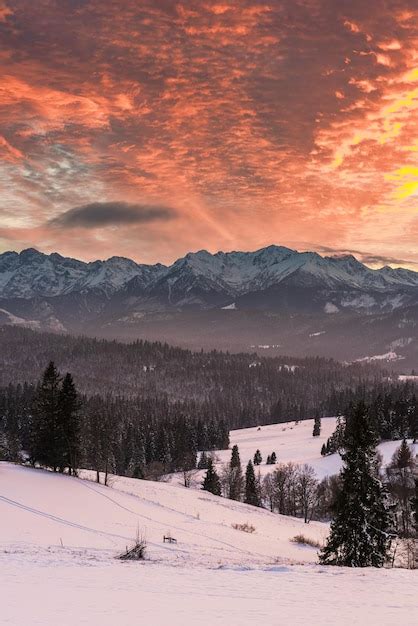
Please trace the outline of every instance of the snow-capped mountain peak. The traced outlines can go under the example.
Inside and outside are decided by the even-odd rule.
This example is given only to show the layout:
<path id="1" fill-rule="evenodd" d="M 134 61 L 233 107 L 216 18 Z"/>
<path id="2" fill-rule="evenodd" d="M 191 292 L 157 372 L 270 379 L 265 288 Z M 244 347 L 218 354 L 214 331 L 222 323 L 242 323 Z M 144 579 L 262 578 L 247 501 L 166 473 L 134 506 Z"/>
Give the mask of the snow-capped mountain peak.
<path id="1" fill-rule="evenodd" d="M 104 262 L 99 260 L 88 263 L 62 256 L 57 253 L 46 255 L 31 247 L 19 253 L 9 252 L 0 255 L 0 297 L 15 298 L 52 297 L 80 291 L 99 290 L 106 294 L 110 294 L 121 288 L 135 276 L 145 273 L 153 275 L 159 272 L 161 266 L 152 266 L 140 265 L 129 259 L 121 257 L 112 257 Z"/>
<path id="2" fill-rule="evenodd" d="M 220 297 L 225 299 L 282 287 L 337 291 L 361 290 L 370 296 L 369 302 L 374 301 L 375 294 L 415 291 L 418 286 L 418 273 L 407 270 L 387 267 L 377 270 L 370 269 L 351 255 L 339 256 L 321 256 L 315 252 L 299 252 L 282 246 L 270 246 L 253 252 L 218 252 L 213 254 L 205 250 L 190 252 L 167 267 L 160 264 L 144 265 L 123 257 L 114 256 L 104 261 L 84 262 L 54 253 L 47 255 L 32 248 L 19 252 L 6 252 L 0 256 L 0 298 L 17 298 L 50 297 L 89 292 L 103 293 L 108 297 L 134 284 L 156 297 L 162 294 L 169 294 L 169 303 L 205 302 L 205 306 L 211 305 L 211 293 L 217 293 L 216 305 Z"/>

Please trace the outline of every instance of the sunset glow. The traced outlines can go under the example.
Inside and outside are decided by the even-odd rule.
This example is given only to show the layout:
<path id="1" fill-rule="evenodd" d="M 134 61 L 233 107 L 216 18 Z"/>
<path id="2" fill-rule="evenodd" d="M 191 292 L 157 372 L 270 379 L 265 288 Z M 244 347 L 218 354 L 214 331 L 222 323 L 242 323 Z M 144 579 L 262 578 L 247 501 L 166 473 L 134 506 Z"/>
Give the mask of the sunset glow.
<path id="1" fill-rule="evenodd" d="M 252 250 L 272 243 L 327 253 L 352 252 L 370 265 L 418 268 L 418 6 L 415 0 L 286 0 L 282 2 L 134 0 L 0 0 L 0 186 L 0 252 L 31 246 L 85 259 L 123 255 L 144 262 L 169 262 L 191 250 Z M 105 203 L 97 208 L 83 222 L 84 208 L 94 203 Z"/>

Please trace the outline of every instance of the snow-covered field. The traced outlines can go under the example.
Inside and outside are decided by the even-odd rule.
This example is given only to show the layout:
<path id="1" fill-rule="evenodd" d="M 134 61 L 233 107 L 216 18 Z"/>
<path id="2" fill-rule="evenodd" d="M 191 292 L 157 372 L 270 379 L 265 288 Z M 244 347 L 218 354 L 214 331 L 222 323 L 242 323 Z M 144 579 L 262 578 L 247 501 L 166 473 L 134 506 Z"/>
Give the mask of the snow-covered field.
<path id="1" fill-rule="evenodd" d="M 321 434 L 317 437 L 312 436 L 314 420 L 306 420 L 298 423 L 292 422 L 230 431 L 230 449 L 215 451 L 218 469 L 230 461 L 231 449 L 234 444 L 238 444 L 241 462 L 244 471 L 248 460 L 252 460 L 257 449 L 259 449 L 263 459 L 262 464 L 256 467 L 256 473 L 260 472 L 261 477 L 274 470 L 274 465 L 266 465 L 267 456 L 275 450 L 277 457 L 277 463 L 284 463 L 291 462 L 301 464 L 307 464 L 313 467 L 319 480 L 327 476 L 339 473 L 342 463 L 339 454 L 322 457 L 320 451 L 322 446 L 335 430 L 336 418 L 330 417 L 321 419 Z M 383 442 L 378 447 L 379 452 L 382 456 L 382 462 L 385 466 L 390 462 L 394 452 L 400 445 L 400 441 Z M 195 478 L 199 486 L 205 472 L 201 471 Z M 183 476 L 176 475 L 171 479 L 176 483 L 181 483 Z M 412 449 L 418 454 L 418 445 L 413 445 Z"/>
<path id="2" fill-rule="evenodd" d="M 402 570 L 354 570 L 317 566 L 317 549 L 292 543 L 292 538 L 299 533 L 322 543 L 328 532 L 328 525 L 317 522 L 306 525 L 300 520 L 282 516 L 217 497 L 197 489 L 186 489 L 171 483 L 156 483 L 112 476 L 110 488 L 90 482 L 91 472 L 82 472 L 83 480 L 0 462 L 0 584 L 1 596 L 0 623 L 15 626 L 71 626 L 82 624 L 93 626 L 126 626 L 136 624 L 184 626 L 194 625 L 247 626 L 260 622 L 267 626 L 279 624 L 322 626 L 331 625 L 391 625 L 400 620 L 406 626 L 418 624 L 418 572 Z M 323 433 L 319 442 L 312 437 L 312 423 L 252 429 L 232 433 L 232 443 L 238 443 L 244 463 L 259 447 L 264 457 L 274 449 L 280 461 L 308 462 L 318 468 L 324 463 L 335 463 L 321 474 L 337 470 L 337 458 L 321 459 L 319 452 L 321 441 L 333 431 L 333 422 L 323 420 Z M 145 536 L 148 544 L 147 561 L 126 563 L 114 558 L 132 542 L 138 531 Z M 256 531 L 250 534 L 234 529 L 231 524 L 251 523 Z M 169 534 L 176 538 L 178 544 L 163 543 L 163 536 Z M 218 453 L 228 459 L 230 451 Z"/>
<path id="3" fill-rule="evenodd" d="M 336 418 L 322 418 L 321 423 L 321 435 L 317 437 L 312 437 L 313 425 L 313 420 L 307 420 L 296 423 L 291 422 L 231 431 L 230 436 L 230 448 L 236 443 L 239 448 L 240 456 L 243 467 L 247 464 L 249 459 L 253 459 L 256 449 L 260 450 L 263 460 L 261 465 L 255 469 L 263 475 L 274 470 L 274 466 L 266 465 L 267 456 L 275 450 L 278 463 L 284 463 L 291 462 L 311 465 L 320 479 L 327 475 L 338 473 L 341 461 L 339 455 L 333 455 L 326 457 L 321 457 L 320 451 L 322 446 L 335 430 Z M 221 463 L 229 461 L 231 452 L 225 450 L 215 452 Z"/>
<path id="4" fill-rule="evenodd" d="M 50 564 L 29 563 L 23 557 L 20 561 L 3 556 L 1 564 L 1 624 L 17 626 L 196 626 L 253 626 L 259 624 L 266 626 L 365 626 L 392 626 L 399 622 L 404 626 L 416 626 L 418 619 L 416 593 L 418 578 L 416 572 L 401 570 L 339 570 L 310 566 L 279 566 L 256 570 L 186 568 L 176 569 L 163 565 L 128 563 L 91 563 L 75 558 L 70 562 L 58 553 L 51 557 Z"/>
<path id="5" fill-rule="evenodd" d="M 292 543 L 290 539 L 301 532 L 321 542 L 327 535 L 327 525 L 316 522 L 305 526 L 301 520 L 272 514 L 265 510 L 214 496 L 200 490 L 187 489 L 170 484 L 111 476 L 111 488 L 88 481 L 43 471 L 0 463 L 0 516 L 2 527 L 1 541 L 31 554 L 33 545 L 42 552 L 52 546 L 68 549 L 93 550 L 95 554 L 114 556 L 132 542 L 138 531 L 147 539 L 149 559 L 171 565 L 216 567 L 225 566 L 263 566 L 277 563 L 316 562 L 316 550 Z M 255 532 L 251 534 L 233 529 L 231 524 L 242 524 L 248 522 L 255 526 Z M 178 540 L 177 545 L 163 544 L 163 537 L 170 534 Z M 81 474 L 94 476 L 90 471 Z"/>

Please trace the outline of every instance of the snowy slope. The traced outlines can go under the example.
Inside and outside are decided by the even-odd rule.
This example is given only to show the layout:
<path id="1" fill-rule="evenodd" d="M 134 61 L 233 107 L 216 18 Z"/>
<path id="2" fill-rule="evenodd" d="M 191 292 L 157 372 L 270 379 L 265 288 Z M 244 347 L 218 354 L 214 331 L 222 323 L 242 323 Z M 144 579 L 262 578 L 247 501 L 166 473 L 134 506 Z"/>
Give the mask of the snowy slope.
<path id="1" fill-rule="evenodd" d="M 322 537 L 327 526 L 313 523 L 307 526 L 297 520 L 281 517 L 195 491 L 177 488 L 172 485 L 116 478 L 110 489 L 77 479 L 0 463 L 0 555 L 1 623 L 11 626 L 97 626 L 131 626 L 135 624 L 149 624 L 153 626 L 191 626 L 195 625 L 241 626 L 290 624 L 294 626 L 361 626 L 365 624 L 387 626 L 400 622 L 405 626 L 416 626 L 418 615 L 416 596 L 418 576 L 417 571 L 329 568 L 313 565 L 316 550 L 294 546 L 288 539 L 300 530 L 312 537 Z M 125 563 L 113 558 L 136 534 L 137 527 L 147 535 L 150 560 L 142 563 Z M 244 520 L 254 524 L 257 530 L 252 536 L 233 530 L 229 523 Z M 179 540 L 178 546 L 162 544 L 162 535 L 168 531 Z M 303 560 L 304 564 L 290 565 Z"/>
<path id="2" fill-rule="evenodd" d="M 16 316 L 4 309 L 0 308 L 0 323 L 5 322 L 11 325 L 16 326 L 21 326 L 35 330 L 40 329 L 40 322 L 35 320 L 27 320 Z"/>
<path id="3" fill-rule="evenodd" d="M 407 373 L 417 365 L 418 272 L 385 268 L 373 271 L 352 257 L 324 257 L 312 252 L 301 252 L 278 246 L 271 246 L 254 252 L 220 252 L 212 254 L 204 250 L 187 254 L 168 267 L 161 265 L 142 265 L 128 259 L 118 257 L 87 263 L 55 254 L 45 255 L 34 249 L 0 254 L 0 308 L 8 312 L 10 316 L 0 315 L 0 326 L 37 323 L 40 329 L 122 339 L 161 341 L 193 349 L 217 349 L 248 352 L 251 346 L 271 346 L 268 355 L 286 354 L 292 356 L 326 356 L 349 362 L 368 356 L 396 352 L 400 361 L 391 362 L 403 373 Z"/>
<path id="4" fill-rule="evenodd" d="M 8 252 L 0 255 L 0 298 L 30 298 L 37 295 L 51 297 L 98 288 L 108 295 L 122 289 L 133 279 L 139 277 L 144 288 L 161 290 L 170 285 L 171 289 L 181 290 L 183 297 L 194 287 L 199 286 L 205 291 L 211 290 L 232 296 L 261 291 L 284 282 L 299 286 L 319 286 L 330 289 L 355 289 L 377 291 L 418 288 L 418 273 L 402 269 L 394 269 L 387 267 L 377 270 L 370 269 L 351 256 L 323 257 L 313 252 L 301 252 L 278 246 L 270 246 L 254 252 L 219 252 L 213 255 L 205 250 L 188 254 L 168 267 L 160 265 L 141 265 L 127 258 L 113 257 L 105 261 L 84 262 L 56 254 L 45 255 L 34 249 L 27 249 L 20 253 Z M 376 303 L 370 295 L 367 307 Z M 398 300 L 397 306 L 401 305 L 403 299 Z"/>
<path id="5" fill-rule="evenodd" d="M 31 298 L 35 296 L 53 297 L 75 292 L 81 292 L 89 290 L 98 290 L 108 295 L 124 287 L 127 282 L 135 277 L 139 277 L 148 282 L 158 275 L 162 266 L 158 265 L 154 266 L 140 265 L 129 259 L 118 257 L 113 257 L 105 261 L 97 261 L 86 263 L 75 259 L 64 257 L 56 253 L 45 255 L 34 249 L 26 249 L 19 254 L 15 252 L 7 252 L 0 255 L 0 297 L 7 298 Z"/>
<path id="6" fill-rule="evenodd" d="M 275 465 L 266 465 L 267 456 L 274 451 L 277 457 L 277 463 L 286 463 L 290 462 L 302 465 L 306 463 L 314 468 L 316 475 L 319 480 L 327 476 L 338 474 L 342 466 L 342 462 L 338 453 L 322 457 L 320 451 L 322 446 L 335 430 L 336 418 L 330 417 L 321 419 L 321 434 L 317 437 L 312 436 L 314 420 L 305 420 L 298 423 L 290 422 L 230 431 L 230 450 L 218 450 L 214 452 L 218 469 L 221 470 L 222 465 L 230 461 L 232 446 L 236 444 L 239 448 L 241 463 L 244 469 L 249 460 L 253 460 L 256 449 L 260 450 L 262 457 L 262 464 L 255 468 L 257 474 L 263 477 L 268 473 L 274 471 Z M 385 466 L 390 462 L 394 452 L 400 445 L 401 441 L 390 441 L 379 444 L 378 450 L 382 457 L 382 462 Z M 179 474 L 171 476 L 171 481 L 177 484 L 183 480 Z M 205 472 L 201 471 L 196 478 L 198 483 L 203 477 Z M 418 444 L 413 445 L 410 441 L 413 450 L 418 454 Z"/>
<path id="7" fill-rule="evenodd" d="M 317 550 L 300 546 L 290 541 L 296 534 L 305 531 L 312 538 L 323 541 L 327 533 L 327 524 L 311 523 L 308 530 L 300 520 L 272 514 L 266 511 L 217 497 L 205 492 L 178 487 L 168 484 L 117 477 L 112 478 L 112 489 L 88 481 L 3 463 L 0 466 L 0 518 L 2 522 L 1 542 L 28 549 L 32 546 L 44 548 L 63 545 L 67 548 L 81 548 L 98 550 L 104 554 L 121 552 L 135 537 L 137 530 L 146 537 L 149 547 L 148 551 L 150 559 L 173 564 L 215 566 L 224 565 L 264 565 L 279 562 L 315 562 Z M 232 524 L 249 522 L 257 529 L 251 534 L 233 529 Z M 163 544 L 163 536 L 169 533 L 178 540 L 178 545 Z"/>
<path id="8" fill-rule="evenodd" d="M 230 436 L 231 446 L 235 444 L 239 446 L 241 461 L 243 465 L 252 459 L 256 450 L 260 449 L 263 459 L 263 464 L 256 469 L 263 475 L 275 468 L 265 464 L 267 457 L 272 451 L 276 452 L 278 462 L 291 462 L 301 464 L 307 463 L 313 467 L 319 479 L 339 472 L 342 465 L 340 456 L 336 454 L 322 457 L 320 453 L 322 445 L 335 430 L 336 418 L 321 418 L 321 435 L 317 437 L 312 437 L 313 425 L 313 420 L 308 420 L 297 423 L 291 421 L 284 424 L 278 424 L 253 428 L 231 431 Z M 387 465 L 390 461 L 394 452 L 400 445 L 401 441 L 390 441 L 379 444 L 378 451 L 382 455 L 383 465 Z M 222 463 L 230 460 L 230 451 L 218 451 L 216 453 Z M 414 454 L 418 454 L 418 444 L 412 447 L 416 450 Z"/>

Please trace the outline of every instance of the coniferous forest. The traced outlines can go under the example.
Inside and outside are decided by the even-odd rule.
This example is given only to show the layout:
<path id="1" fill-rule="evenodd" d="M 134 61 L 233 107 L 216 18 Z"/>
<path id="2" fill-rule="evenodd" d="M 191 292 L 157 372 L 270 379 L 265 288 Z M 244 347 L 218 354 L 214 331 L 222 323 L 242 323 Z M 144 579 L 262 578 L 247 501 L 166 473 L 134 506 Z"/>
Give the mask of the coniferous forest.
<path id="1" fill-rule="evenodd" d="M 320 416 L 343 414 L 350 402 L 362 399 L 370 404 L 376 431 L 381 438 L 417 437 L 417 403 L 413 384 L 398 384 L 384 371 L 375 366 L 345 365 L 325 359 L 260 358 L 254 355 L 213 352 L 193 352 L 158 343 L 138 342 L 127 344 L 76 337 L 39 333 L 28 330 L 4 327 L 1 331 L 0 386 L 0 451 L 2 458 L 13 460 L 23 453 L 29 461 L 57 469 L 86 467 L 100 471 L 140 477 L 156 478 L 168 472 L 189 470 L 196 467 L 198 451 L 228 448 L 230 429 L 316 416 L 318 429 Z M 338 450 L 339 436 L 338 429 L 323 454 Z M 256 453 L 254 464 L 260 462 Z"/>
<path id="2" fill-rule="evenodd" d="M 100 396 L 130 400 L 139 398 L 153 402 L 166 402 L 194 418 L 225 419 L 229 428 L 240 428 L 295 419 L 304 419 L 319 415 L 334 415 L 342 412 L 349 402 L 361 394 L 372 390 L 380 383 L 387 384 L 390 374 L 375 365 L 359 364 L 342 364 L 331 359 L 319 358 L 296 359 L 288 357 L 262 358 L 254 354 L 231 354 L 224 352 L 194 352 L 159 343 L 140 341 L 128 344 L 82 337 L 41 333 L 19 328 L 3 327 L 0 331 L 0 386 L 5 387 L 10 383 L 37 384 L 47 364 L 52 360 L 61 372 L 71 372 L 78 390 L 87 397 Z"/>

